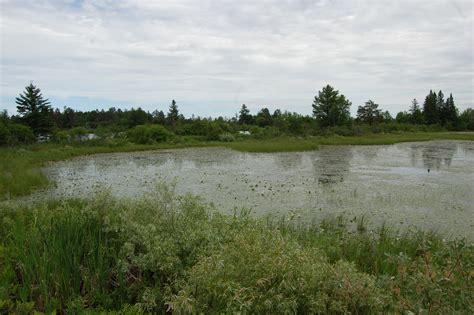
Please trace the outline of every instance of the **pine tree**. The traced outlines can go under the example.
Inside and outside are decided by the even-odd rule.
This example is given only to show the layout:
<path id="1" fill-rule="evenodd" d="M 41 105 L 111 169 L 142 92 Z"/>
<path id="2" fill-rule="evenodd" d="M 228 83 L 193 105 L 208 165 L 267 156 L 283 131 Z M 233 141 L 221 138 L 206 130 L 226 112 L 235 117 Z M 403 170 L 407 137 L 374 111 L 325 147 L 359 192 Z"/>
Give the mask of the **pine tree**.
<path id="1" fill-rule="evenodd" d="M 436 93 L 431 90 L 430 90 L 429 94 L 426 96 L 425 101 L 423 107 L 423 113 L 425 121 L 428 124 L 435 124 L 439 122 L 439 110 L 437 105 L 438 103 L 438 98 L 436 94 Z"/>
<path id="2" fill-rule="evenodd" d="M 30 81 L 30 85 L 25 87 L 25 91 L 16 98 L 17 110 L 24 122 L 32 128 L 34 134 L 47 133 L 52 129 L 52 109 L 48 100 L 49 99 L 44 99 L 39 88 L 35 86 Z"/>
<path id="3" fill-rule="evenodd" d="M 357 119 L 361 121 L 362 122 L 372 124 L 381 120 L 381 112 L 378 108 L 379 105 L 375 103 L 371 100 L 370 100 L 366 102 L 364 106 L 359 106 L 358 108 L 357 115 Z"/>
<path id="4" fill-rule="evenodd" d="M 445 114 L 446 112 L 446 103 L 444 100 L 444 95 L 442 91 L 441 90 L 438 92 L 437 99 L 437 108 L 439 113 L 438 115 L 439 119 L 439 123 L 440 123 L 443 125 L 445 125 L 447 121 L 446 120 Z"/>
<path id="5" fill-rule="evenodd" d="M 245 104 L 243 104 L 240 111 L 239 112 L 239 120 L 238 118 L 239 124 L 251 124 L 252 122 L 252 115 L 251 115 L 249 110 Z"/>
<path id="6" fill-rule="evenodd" d="M 446 101 L 440 113 L 441 118 L 444 124 L 449 124 L 453 126 L 457 124 L 458 116 L 458 112 L 456 106 L 455 106 L 452 94 L 450 94 L 450 95 Z"/>
<path id="7" fill-rule="evenodd" d="M 412 100 L 412 103 L 410 108 L 409 111 L 411 114 L 411 123 L 416 124 L 422 124 L 423 122 L 423 114 L 416 98 Z"/>
<path id="8" fill-rule="evenodd" d="M 161 109 L 160 111 L 156 110 L 152 113 L 153 119 L 153 123 L 163 125 L 167 124 L 166 123 L 166 118 L 164 113 Z"/>
<path id="9" fill-rule="evenodd" d="M 345 97 L 343 94 L 339 95 L 339 91 L 335 89 L 329 85 L 328 85 L 322 89 L 323 90 L 318 92 L 318 96 L 315 96 L 312 106 L 313 108 L 313 114 L 316 118 L 316 119 L 322 127 L 326 127 L 340 125 L 345 123 L 350 120 L 350 115 L 349 111 L 351 104 Z"/>
<path id="10" fill-rule="evenodd" d="M 167 115 L 167 121 L 173 131 L 177 131 L 176 130 L 179 120 L 179 111 L 175 100 L 173 99 L 169 109 L 169 111 Z"/>

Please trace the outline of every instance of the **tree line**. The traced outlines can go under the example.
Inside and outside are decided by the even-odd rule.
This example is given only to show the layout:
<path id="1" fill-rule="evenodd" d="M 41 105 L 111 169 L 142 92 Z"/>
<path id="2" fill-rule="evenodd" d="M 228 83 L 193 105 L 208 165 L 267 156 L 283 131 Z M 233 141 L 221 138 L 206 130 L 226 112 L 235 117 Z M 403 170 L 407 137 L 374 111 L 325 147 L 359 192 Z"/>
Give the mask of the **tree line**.
<path id="1" fill-rule="evenodd" d="M 140 108 L 123 110 L 112 107 L 107 110 L 78 111 L 69 107 L 53 109 L 48 99 L 43 98 L 40 88 L 30 83 L 16 99 L 18 115 L 8 116 L 6 111 L 0 112 L 0 144 L 4 145 L 33 142 L 35 139 L 47 136 L 58 140 L 75 139 L 82 134 L 91 133 L 100 135 L 129 136 L 139 133 L 154 134 L 156 139 L 168 139 L 173 136 L 195 136 L 207 140 L 230 140 L 242 131 L 248 131 L 254 137 L 269 137 L 283 135 L 321 135 L 335 133 L 343 135 L 355 135 L 367 132 L 380 132 L 434 130 L 474 130 L 474 111 L 470 108 L 459 113 L 451 93 L 446 99 L 441 90 L 437 92 L 430 90 L 421 107 L 415 98 L 407 111 L 399 112 L 394 119 L 388 111 L 384 111 L 372 99 L 357 107 L 357 117 L 352 118 L 350 114 L 351 102 L 341 93 L 330 85 L 323 87 L 314 98 L 312 106 L 313 115 L 303 115 L 293 112 L 277 110 L 272 112 L 266 107 L 260 109 L 254 116 L 244 103 L 237 114 L 230 118 L 219 117 L 215 118 L 185 117 L 180 112 L 176 101 L 172 100 L 167 111 L 157 110 L 150 112 Z M 160 125 L 151 129 L 150 125 Z"/>

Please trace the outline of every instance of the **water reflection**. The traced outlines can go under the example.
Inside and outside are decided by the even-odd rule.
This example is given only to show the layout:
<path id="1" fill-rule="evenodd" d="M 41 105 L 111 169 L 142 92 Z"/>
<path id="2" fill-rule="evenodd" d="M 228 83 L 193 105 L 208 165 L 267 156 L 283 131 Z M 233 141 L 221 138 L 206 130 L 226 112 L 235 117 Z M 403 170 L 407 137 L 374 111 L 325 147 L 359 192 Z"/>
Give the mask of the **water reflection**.
<path id="1" fill-rule="evenodd" d="M 274 161 L 276 167 L 283 170 L 287 169 L 288 170 L 294 169 L 302 167 L 304 163 L 303 159 L 305 155 L 305 153 L 281 153 L 279 154 L 275 154 L 274 156 L 273 163 Z"/>
<path id="2" fill-rule="evenodd" d="M 415 144 L 411 145 L 410 159 L 413 167 L 418 165 L 418 160 L 421 160 L 423 167 L 427 169 L 438 170 L 438 171 L 444 166 L 448 167 L 451 166 L 453 158 L 458 149 L 458 144 L 454 142 L 448 141 L 442 142 L 438 142 L 419 144 Z"/>
<path id="3" fill-rule="evenodd" d="M 326 186 L 338 183 L 343 182 L 346 174 L 350 169 L 350 164 L 353 154 L 351 147 L 340 147 L 336 148 L 328 148 L 328 149 L 319 151 L 313 160 L 313 169 L 314 175 L 320 185 Z"/>
<path id="4" fill-rule="evenodd" d="M 214 203 L 219 211 L 231 211 L 235 206 L 253 208 L 259 215 L 279 213 L 283 214 L 290 210 L 307 211 L 308 216 L 324 216 L 323 212 L 334 214 L 338 213 L 365 214 L 373 220 L 378 219 L 397 223 L 410 221 L 414 224 L 467 233 L 474 237 L 474 207 L 474 168 L 474 142 L 435 141 L 420 143 L 406 143 L 383 146 L 336 146 L 322 147 L 317 151 L 292 153 L 244 153 L 221 148 L 209 148 L 109 154 L 78 158 L 53 164 L 44 170 L 56 185 L 47 193 L 38 193 L 37 198 L 51 197 L 92 196 L 100 185 L 110 187 L 112 194 L 121 197 L 138 197 L 152 189 L 158 181 L 172 182 L 176 180 L 178 192 L 197 194 Z M 425 168 L 442 169 L 443 173 L 427 174 Z"/>

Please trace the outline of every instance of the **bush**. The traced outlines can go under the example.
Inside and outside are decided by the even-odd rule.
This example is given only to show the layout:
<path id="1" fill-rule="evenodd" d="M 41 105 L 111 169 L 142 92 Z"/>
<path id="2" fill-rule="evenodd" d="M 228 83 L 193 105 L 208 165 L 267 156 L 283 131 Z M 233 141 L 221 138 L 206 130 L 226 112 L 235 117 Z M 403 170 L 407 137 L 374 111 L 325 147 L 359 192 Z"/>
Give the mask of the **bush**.
<path id="1" fill-rule="evenodd" d="M 163 186 L 140 199 L 128 200 L 112 198 L 105 193 L 90 200 L 74 200 L 52 201 L 42 204 L 5 203 L 0 206 L 0 313 L 24 314 L 36 311 L 66 313 L 99 312 L 103 311 L 163 313 L 172 311 L 178 313 L 315 313 L 345 314 L 396 313 L 472 314 L 473 293 L 471 286 L 474 255 L 474 246 L 464 241 L 446 242 L 433 234 L 417 233 L 395 234 L 385 228 L 370 232 L 360 220 L 356 232 L 341 219 L 324 221 L 318 225 L 303 225 L 286 220 L 275 222 L 251 218 L 247 213 L 229 216 L 216 213 L 197 197 L 176 195 L 168 186 Z"/>
<path id="2" fill-rule="evenodd" d="M 72 128 L 69 132 L 69 134 L 73 141 L 82 141 L 84 136 L 86 136 L 89 132 L 86 128 L 82 127 L 74 127 L 76 128 Z"/>
<path id="3" fill-rule="evenodd" d="M 374 313 L 382 311 L 386 298 L 376 286 L 374 278 L 366 274 L 359 273 L 352 264 L 340 261 L 334 265 L 328 263 L 323 253 L 314 248 L 302 248 L 295 242 L 279 234 L 255 228 L 250 228 L 237 236 L 231 241 L 208 257 L 203 257 L 188 273 L 187 280 L 179 286 L 179 294 L 174 297 L 171 302 L 172 309 L 182 313 L 246 313 L 269 314 L 300 313 Z"/>
<path id="4" fill-rule="evenodd" d="M 235 136 L 230 133 L 224 133 L 220 135 L 219 136 L 219 141 L 226 142 L 231 142 L 235 141 Z"/>
<path id="5" fill-rule="evenodd" d="M 34 143 L 35 139 L 33 132 L 31 128 L 27 126 L 19 124 L 12 123 L 3 127 L 3 129 L 0 125 L 0 141 L 3 141 L 3 144 L 12 145 L 19 144 L 23 144 Z"/>
<path id="6" fill-rule="evenodd" d="M 52 137 L 54 141 L 61 143 L 67 142 L 71 138 L 70 134 L 66 131 L 62 130 L 60 130 L 53 133 L 53 137 Z"/>
<path id="7" fill-rule="evenodd" d="M 163 126 L 155 124 L 156 125 L 139 125 L 131 129 L 127 132 L 127 136 L 133 143 L 140 144 L 150 144 L 158 142 L 166 142 L 172 137 L 172 133 L 167 130 Z"/>

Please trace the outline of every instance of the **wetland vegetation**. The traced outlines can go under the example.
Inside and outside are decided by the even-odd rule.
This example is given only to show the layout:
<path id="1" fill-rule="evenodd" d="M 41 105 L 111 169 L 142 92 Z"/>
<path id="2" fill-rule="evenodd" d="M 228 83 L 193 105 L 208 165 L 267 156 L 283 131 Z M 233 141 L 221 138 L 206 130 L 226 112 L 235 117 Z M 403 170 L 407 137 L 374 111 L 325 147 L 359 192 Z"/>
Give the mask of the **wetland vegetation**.
<path id="1" fill-rule="evenodd" d="M 372 230 L 365 225 L 367 218 L 362 217 L 351 223 L 340 217 L 325 220 L 319 223 L 302 222 L 293 217 L 255 219 L 243 210 L 230 215 L 221 214 L 197 197 L 176 195 L 168 185 L 162 185 L 154 191 L 140 198 L 120 200 L 103 193 L 89 200 L 74 199 L 50 201 L 27 206 L 12 204 L 1 208 L 0 293 L 0 308 L 3 312 L 22 313 L 62 311 L 76 313 L 86 310 L 98 312 L 107 311 L 125 314 L 152 312 L 202 313 L 355 313 L 473 313 L 472 273 L 474 258 L 474 245 L 462 240 L 447 241 L 431 233 L 419 232 L 398 233 L 385 226 Z"/>
<path id="2" fill-rule="evenodd" d="M 474 121 L 472 108 L 458 114 L 452 95 L 445 102 L 443 92 L 429 92 L 422 109 L 415 100 L 408 112 L 400 112 L 394 119 L 371 100 L 359 107 L 355 120 L 349 116 L 350 101 L 328 85 L 314 98 L 313 116 L 263 109 L 253 116 L 244 104 L 235 118 L 184 118 L 173 101 L 166 116 L 160 109 L 150 113 L 139 109 L 80 112 L 72 109 L 54 110 L 32 83 L 17 101 L 19 116 L 0 114 L 0 313 L 95 313 L 112 312 L 120 314 L 155 313 L 382 313 L 473 313 L 474 248 L 468 230 L 472 225 L 471 161 Z M 133 195 L 115 194 L 112 180 L 109 191 L 99 193 L 104 186 L 94 186 L 96 177 L 108 178 L 101 168 L 106 160 L 114 167 L 123 168 L 150 183 L 122 177 Z M 289 207 L 300 204 L 319 213 L 325 206 L 330 210 L 317 216 L 305 216 Z M 406 217 L 414 225 L 407 229 L 390 220 L 389 212 Z M 465 142 L 445 141 L 382 147 L 374 151 L 366 145 L 384 145 L 441 139 Z M 173 176 L 184 169 L 188 190 L 173 185 Z M 184 154 L 181 169 L 159 168 L 168 161 L 172 164 Z M 196 166 L 195 154 L 208 157 L 210 168 Z M 201 186 L 213 186 L 214 191 L 188 191 Z M 229 190 L 230 186 L 247 189 L 243 195 Z M 436 227 L 442 221 L 449 221 L 445 231 Z M 55 181 L 61 172 L 66 174 L 63 182 Z M 71 159 L 99 153 L 113 154 Z M 211 197 L 227 198 L 227 205 Z M 415 161 L 413 165 L 403 164 L 408 157 Z M 154 190 L 137 191 L 149 184 Z M 60 197 L 54 189 L 68 192 Z M 362 145 L 360 151 L 348 145 Z M 71 174 L 78 182 L 67 180 Z M 253 168 L 241 161 L 254 163 Z"/>

